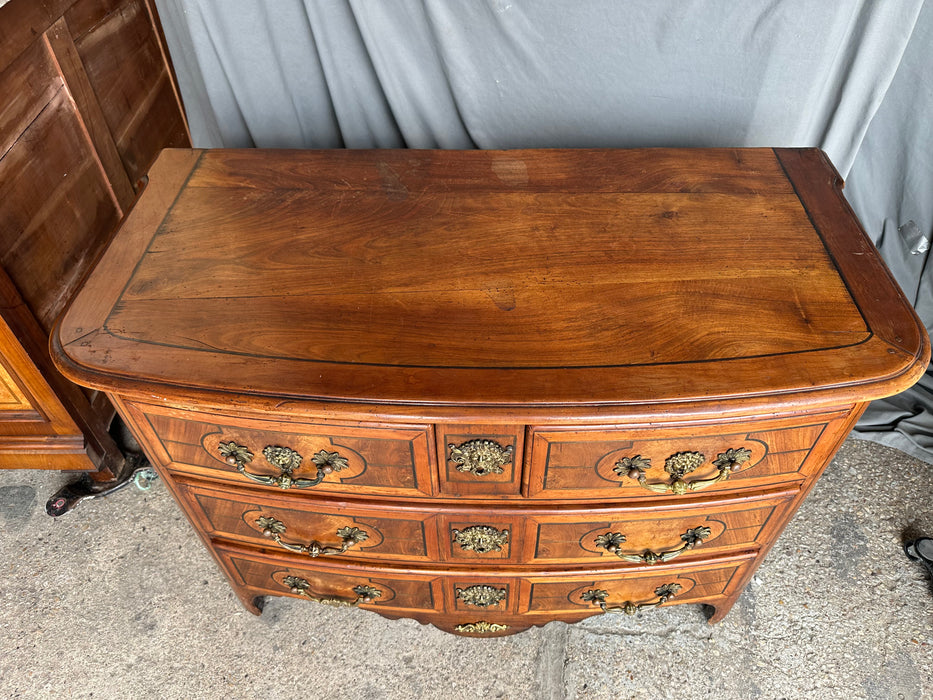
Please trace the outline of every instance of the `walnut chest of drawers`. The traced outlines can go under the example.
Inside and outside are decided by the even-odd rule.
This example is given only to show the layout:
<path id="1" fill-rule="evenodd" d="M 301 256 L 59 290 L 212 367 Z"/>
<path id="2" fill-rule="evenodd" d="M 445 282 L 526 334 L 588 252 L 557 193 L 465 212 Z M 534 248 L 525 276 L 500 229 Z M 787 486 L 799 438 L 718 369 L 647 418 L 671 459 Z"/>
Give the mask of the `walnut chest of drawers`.
<path id="1" fill-rule="evenodd" d="M 819 150 L 423 151 L 165 151 L 153 167 L 148 187 L 54 332 L 52 352 L 59 368 L 78 383 L 107 391 L 246 607 L 258 613 L 264 596 L 281 595 L 358 606 L 392 617 L 409 617 L 466 635 L 502 635 L 543 623 L 680 603 L 711 605 L 714 622 L 726 614 L 869 400 L 901 391 L 919 378 L 929 359 L 929 339 L 842 197 L 839 176 Z"/>

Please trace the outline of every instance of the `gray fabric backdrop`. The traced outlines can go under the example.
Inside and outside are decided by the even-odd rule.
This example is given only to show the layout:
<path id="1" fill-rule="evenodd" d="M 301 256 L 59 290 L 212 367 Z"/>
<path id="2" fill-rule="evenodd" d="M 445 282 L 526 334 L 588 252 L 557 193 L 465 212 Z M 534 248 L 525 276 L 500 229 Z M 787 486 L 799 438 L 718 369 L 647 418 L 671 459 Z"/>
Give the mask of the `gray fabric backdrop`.
<path id="1" fill-rule="evenodd" d="M 927 271 L 928 242 L 933 231 L 933 89 L 930 72 L 933 39 L 933 0 L 745 0 L 582 0 L 157 0 L 196 147 L 399 148 L 633 147 L 644 146 L 820 146 L 847 180 L 846 195 L 929 328 L 933 325 L 933 271 Z M 891 444 L 933 464 L 933 378 L 929 373 L 913 391 L 873 404 L 857 428 L 865 437 Z"/>

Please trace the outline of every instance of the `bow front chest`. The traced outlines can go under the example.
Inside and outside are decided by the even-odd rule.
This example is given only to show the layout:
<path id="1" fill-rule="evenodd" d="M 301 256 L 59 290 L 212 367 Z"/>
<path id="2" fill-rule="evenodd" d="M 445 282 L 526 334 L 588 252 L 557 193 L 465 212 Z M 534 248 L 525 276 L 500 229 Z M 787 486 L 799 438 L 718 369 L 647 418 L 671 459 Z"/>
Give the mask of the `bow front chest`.
<path id="1" fill-rule="evenodd" d="M 53 354 L 60 369 L 75 381 L 107 392 L 247 608 L 258 613 L 264 596 L 279 595 L 357 606 L 391 617 L 411 617 L 463 635 L 502 635 L 545 623 L 680 603 L 707 604 L 715 621 L 726 614 L 869 400 L 901 391 L 919 378 L 929 359 L 928 337 L 842 197 L 839 177 L 820 150 L 657 150 L 381 151 L 166 150 L 152 168 L 148 186 L 53 334 Z"/>

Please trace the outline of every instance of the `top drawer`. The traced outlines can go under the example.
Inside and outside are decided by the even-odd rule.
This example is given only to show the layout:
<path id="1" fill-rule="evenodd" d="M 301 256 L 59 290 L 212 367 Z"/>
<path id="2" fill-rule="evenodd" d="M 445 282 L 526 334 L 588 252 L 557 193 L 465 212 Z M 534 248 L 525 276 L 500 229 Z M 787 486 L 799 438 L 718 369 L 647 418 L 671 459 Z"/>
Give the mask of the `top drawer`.
<path id="1" fill-rule="evenodd" d="M 364 426 L 335 424 L 296 419 L 288 420 L 230 417 L 202 412 L 177 410 L 160 406 L 126 402 L 126 408 L 150 449 L 149 457 L 161 465 L 178 472 L 243 484 L 296 491 L 306 488 L 315 492 L 387 496 L 425 497 L 434 493 L 430 452 L 432 426 L 422 425 Z"/>
<path id="2" fill-rule="evenodd" d="M 528 495 L 532 497 L 560 499 L 682 497 L 697 492 L 742 490 L 801 481 L 819 471 L 848 430 L 853 415 L 846 411 L 775 420 L 751 421 L 729 425 L 691 426 L 623 429 L 618 426 L 580 429 L 537 427 L 529 429 L 531 453 Z"/>
<path id="3" fill-rule="evenodd" d="M 138 403 L 125 403 L 125 409 L 156 462 L 176 472 L 251 486 L 353 496 L 416 498 L 527 498 L 545 500 L 611 500 L 678 499 L 693 493 L 732 492 L 799 483 L 818 473 L 848 430 L 855 415 L 844 410 L 786 418 L 654 427 L 617 425 L 569 428 L 561 426 L 508 426 L 508 435 L 487 432 L 493 426 L 392 424 L 362 425 L 270 416 L 238 417 Z M 514 446 L 501 473 L 456 472 L 449 466 L 439 477 L 434 453 L 461 440 Z"/>

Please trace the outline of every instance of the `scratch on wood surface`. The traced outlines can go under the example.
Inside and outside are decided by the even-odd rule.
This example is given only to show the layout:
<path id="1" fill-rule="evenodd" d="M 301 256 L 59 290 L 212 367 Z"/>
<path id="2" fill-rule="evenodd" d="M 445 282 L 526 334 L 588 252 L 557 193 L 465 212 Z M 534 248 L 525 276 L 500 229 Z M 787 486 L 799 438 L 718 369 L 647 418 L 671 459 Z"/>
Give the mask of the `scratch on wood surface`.
<path id="1" fill-rule="evenodd" d="M 399 176 L 386 162 L 378 162 L 377 168 L 382 179 L 382 190 L 390 201 L 401 201 L 408 198 L 409 192 Z"/>
<path id="2" fill-rule="evenodd" d="M 808 317 L 799 297 L 798 291 L 795 289 L 793 290 L 794 298 L 794 302 L 800 316 L 803 321 L 808 325 L 810 325 L 810 320 Z"/>

